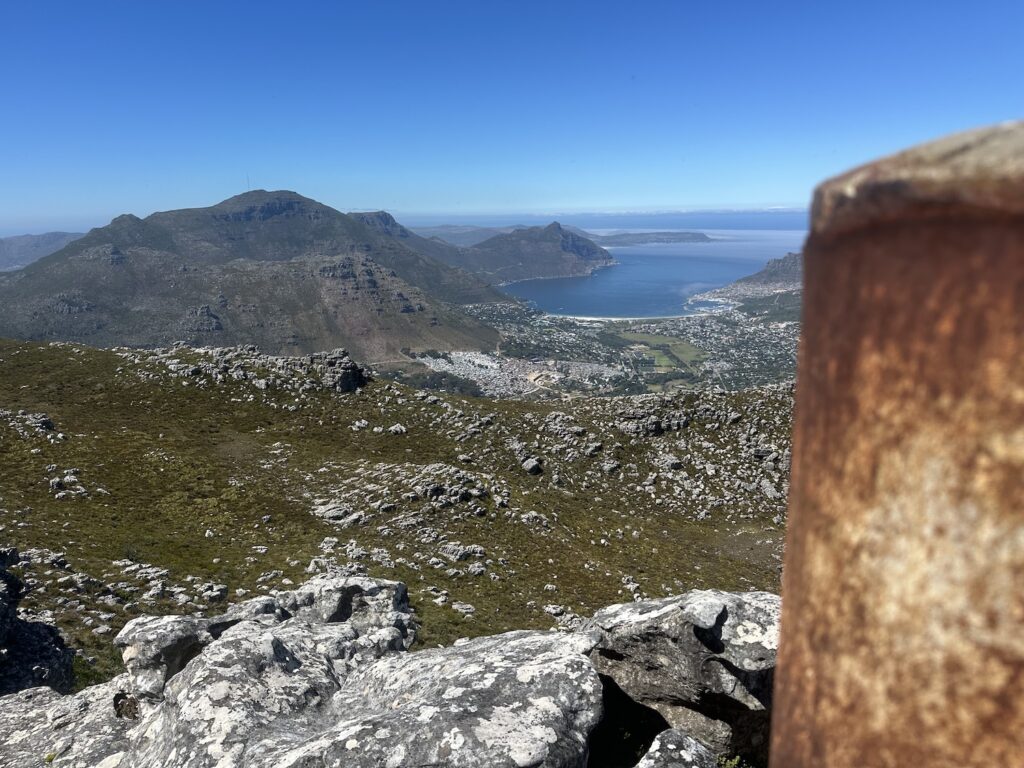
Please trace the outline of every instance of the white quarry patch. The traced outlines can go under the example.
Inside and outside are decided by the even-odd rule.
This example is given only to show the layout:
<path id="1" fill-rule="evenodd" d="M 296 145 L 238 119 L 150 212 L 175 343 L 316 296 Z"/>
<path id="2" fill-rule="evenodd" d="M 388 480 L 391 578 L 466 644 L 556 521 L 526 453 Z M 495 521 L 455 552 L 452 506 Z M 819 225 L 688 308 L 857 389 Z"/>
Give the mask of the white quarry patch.
<path id="1" fill-rule="evenodd" d="M 474 381 L 487 395 L 497 397 L 513 397 L 528 394 L 555 385 L 567 377 L 584 381 L 608 381 L 621 376 L 623 372 L 619 368 L 608 365 L 561 360 L 552 360 L 536 362 L 475 352 L 456 352 L 447 353 L 448 358 L 421 357 L 416 360 L 437 371 L 453 374 Z"/>

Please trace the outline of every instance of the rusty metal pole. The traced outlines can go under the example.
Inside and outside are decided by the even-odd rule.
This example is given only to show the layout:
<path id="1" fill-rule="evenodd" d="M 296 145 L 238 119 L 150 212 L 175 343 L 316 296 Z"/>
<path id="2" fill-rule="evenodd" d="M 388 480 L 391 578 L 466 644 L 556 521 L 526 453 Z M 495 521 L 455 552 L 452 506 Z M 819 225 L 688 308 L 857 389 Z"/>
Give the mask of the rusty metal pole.
<path id="1" fill-rule="evenodd" d="M 776 681 L 771 754 L 772 768 L 996 768 L 1024 766 L 1024 122 L 949 137 L 860 168 L 824 183 L 815 193 L 811 232 L 805 251 L 805 293 L 794 434 L 794 458 L 783 588 L 782 634 Z"/>

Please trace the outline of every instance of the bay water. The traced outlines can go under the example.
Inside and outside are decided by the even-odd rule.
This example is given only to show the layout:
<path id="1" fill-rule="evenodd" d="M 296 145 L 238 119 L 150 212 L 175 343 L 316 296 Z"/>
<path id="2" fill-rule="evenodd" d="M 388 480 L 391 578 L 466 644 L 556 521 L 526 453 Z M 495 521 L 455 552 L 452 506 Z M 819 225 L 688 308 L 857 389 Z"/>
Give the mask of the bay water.
<path id="1" fill-rule="evenodd" d="M 807 233 L 803 230 L 706 230 L 710 242 L 661 243 L 608 248 L 617 263 L 613 266 L 596 270 L 591 276 L 529 280 L 505 285 L 501 290 L 529 302 L 548 314 L 582 317 L 621 318 L 669 317 L 698 313 L 703 307 L 700 302 L 687 302 L 692 295 L 723 286 L 758 271 L 770 260 L 801 249 Z"/>

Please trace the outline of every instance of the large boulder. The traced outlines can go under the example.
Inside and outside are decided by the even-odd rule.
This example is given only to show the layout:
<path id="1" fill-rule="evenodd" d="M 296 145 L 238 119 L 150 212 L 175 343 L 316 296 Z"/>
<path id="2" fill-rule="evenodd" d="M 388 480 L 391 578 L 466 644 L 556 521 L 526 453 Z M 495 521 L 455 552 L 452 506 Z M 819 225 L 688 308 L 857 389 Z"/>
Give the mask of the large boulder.
<path id="1" fill-rule="evenodd" d="M 691 591 L 681 596 L 623 604 L 604 608 L 582 626 L 583 631 L 597 632 L 600 638 L 590 657 L 599 673 L 614 680 L 629 698 L 660 713 L 668 725 L 700 740 L 719 757 L 741 755 L 755 763 L 766 763 L 769 732 L 772 686 L 778 640 L 781 599 L 765 592 L 733 593 L 714 591 Z"/>
<path id="2" fill-rule="evenodd" d="M 763 754 L 778 617 L 778 597 L 761 593 L 698 592 L 604 609 L 576 633 L 520 631 L 409 653 L 415 630 L 404 584 L 360 577 L 321 576 L 292 591 L 246 601 L 215 617 L 141 617 L 129 623 L 117 637 L 128 672 L 69 697 L 42 686 L 0 697 L 0 766 L 214 768 L 366 768 L 382 766 L 505 766 L 547 768 L 639 765 L 643 768 L 712 768 L 718 756 L 741 754 L 757 762 Z"/>
<path id="3" fill-rule="evenodd" d="M 286 722 L 249 747 L 249 753 L 260 757 L 247 765 L 288 768 L 316 765 L 326 768 L 374 768 L 378 766 L 517 766 L 574 767 L 587 765 L 589 735 L 601 718 L 601 682 L 585 655 L 594 642 L 590 637 L 525 631 L 478 639 L 457 646 L 394 656 L 356 671 L 327 707 L 326 728 L 294 735 Z"/>
<path id="4" fill-rule="evenodd" d="M 322 766 L 580 766 L 586 765 L 589 735 L 601 718 L 602 684 L 587 655 L 593 648 L 596 636 L 547 632 L 518 632 L 415 653 L 405 653 L 414 635 L 406 591 L 402 584 L 363 578 L 321 578 L 274 598 L 258 598 L 213 619 L 182 617 L 143 618 L 130 623 L 119 636 L 129 673 L 66 698 L 38 688 L 0 699 L 1 764 L 120 768 L 157 765 L 168 768 Z"/>
<path id="5" fill-rule="evenodd" d="M 344 622 L 359 635 L 366 636 L 382 626 L 395 628 L 406 649 L 413 641 L 405 586 L 399 583 L 357 578 L 342 579 L 323 577 L 309 581 L 294 591 L 254 599 L 233 607 L 223 614 L 215 617 L 171 616 L 145 616 L 130 621 L 115 639 L 115 644 L 122 649 L 122 658 L 130 678 L 132 694 L 143 699 L 161 700 L 166 682 L 183 669 L 187 663 L 229 628 L 241 622 L 266 617 L 275 624 L 296 616 L 312 624 L 330 624 Z"/>

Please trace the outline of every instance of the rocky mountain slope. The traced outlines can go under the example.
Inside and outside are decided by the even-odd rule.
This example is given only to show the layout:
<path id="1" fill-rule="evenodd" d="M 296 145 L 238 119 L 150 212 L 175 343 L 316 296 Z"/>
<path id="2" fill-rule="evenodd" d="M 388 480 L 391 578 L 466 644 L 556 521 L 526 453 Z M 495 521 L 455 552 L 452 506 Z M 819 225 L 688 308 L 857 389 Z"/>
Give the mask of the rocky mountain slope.
<path id="1" fill-rule="evenodd" d="M 692 297 L 690 301 L 707 301 L 722 302 L 727 307 L 732 307 L 758 324 L 771 329 L 778 336 L 787 337 L 793 352 L 793 361 L 795 365 L 796 334 L 792 332 L 798 329 L 801 316 L 803 280 L 803 259 L 801 253 L 788 253 L 783 257 L 769 261 L 764 268 L 753 274 L 739 279 L 728 285 Z M 717 314 L 718 319 L 735 317 L 737 312 L 727 309 Z M 706 321 L 697 321 L 703 324 L 715 324 L 715 318 L 710 318 Z"/>
<path id="2" fill-rule="evenodd" d="M 556 222 L 544 227 L 519 227 L 495 230 L 494 236 L 473 243 L 472 247 L 459 247 L 436 237 L 426 238 L 400 225 L 386 212 L 351 214 L 375 230 L 393 238 L 410 248 L 444 263 L 473 273 L 489 281 L 497 282 L 590 274 L 593 270 L 614 263 L 611 255 L 578 230 L 561 226 Z"/>
<path id="3" fill-rule="evenodd" d="M 213 617 L 154 616 L 135 618 L 116 637 L 127 671 L 114 679 L 65 698 L 46 687 L 0 698 L 0 761 L 11 766 L 161 766 L 165 768 L 327 766 L 527 766 L 608 768 L 626 766 L 716 768 L 716 757 L 742 756 L 758 766 L 765 763 L 780 606 L 776 596 L 760 592 L 737 594 L 708 591 L 605 608 L 574 632 L 521 631 L 460 642 L 450 647 L 407 652 L 417 632 L 405 585 L 392 581 L 327 575 L 297 588 L 251 599 Z"/>
<path id="4" fill-rule="evenodd" d="M 744 284 L 754 284 L 777 287 L 778 290 L 796 290 L 801 288 L 803 277 L 803 262 L 802 253 L 787 253 L 784 257 L 770 260 L 761 270 L 751 275 L 741 278 L 736 282 Z"/>
<path id="5" fill-rule="evenodd" d="M 0 334 L 24 338 L 80 340 L 99 345 L 156 345 L 182 339 L 196 343 L 256 343 L 270 350 L 300 352 L 347 346 L 371 361 L 395 356 L 400 348 L 478 348 L 495 344 L 496 333 L 458 310 L 459 303 L 507 300 L 475 277 L 407 247 L 346 215 L 294 193 L 257 191 L 237 196 L 212 207 L 155 213 L 143 220 L 126 214 L 18 272 L 0 275 Z"/>
<path id="6" fill-rule="evenodd" d="M 137 614 L 214 612 L 222 602 L 286 588 L 331 569 L 406 582 L 427 645 L 517 629 L 571 626 L 604 605 L 630 599 L 670 595 L 694 588 L 777 590 L 788 478 L 791 386 L 777 385 L 748 390 L 545 402 L 497 401 L 435 394 L 371 379 L 341 352 L 303 357 L 272 357 L 249 348 L 100 351 L 77 345 L 0 342 L 0 464 L 0 540 L 22 551 L 14 571 L 26 587 L 20 610 L 26 621 L 48 620 L 61 628 L 74 650 L 78 683 L 114 675 L 120 667 L 109 640 Z"/>
<path id="7" fill-rule="evenodd" d="M 518 229 L 506 234 L 501 234 L 476 244 L 470 251 L 466 251 L 465 262 L 457 264 L 498 282 L 506 282 L 543 277 L 559 277 L 585 275 L 599 268 L 613 264 L 612 255 L 588 239 L 566 229 L 556 222 L 547 226 Z"/>
<path id="8" fill-rule="evenodd" d="M 19 269 L 41 258 L 59 250 L 82 235 L 82 233 L 50 232 L 38 235 L 23 235 L 0 238 L 0 271 Z"/>

